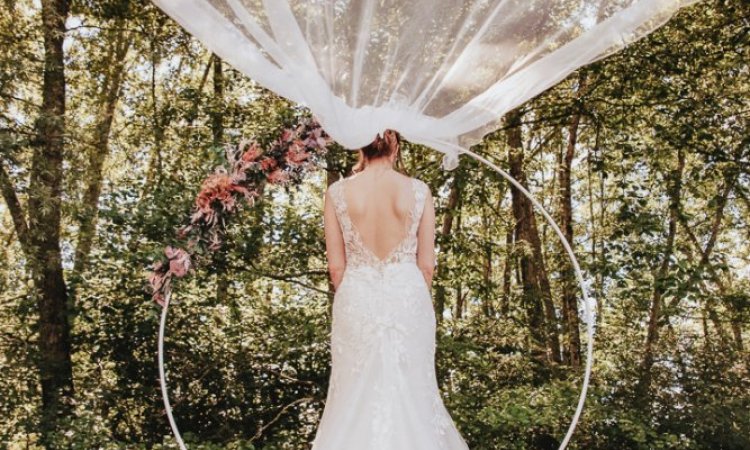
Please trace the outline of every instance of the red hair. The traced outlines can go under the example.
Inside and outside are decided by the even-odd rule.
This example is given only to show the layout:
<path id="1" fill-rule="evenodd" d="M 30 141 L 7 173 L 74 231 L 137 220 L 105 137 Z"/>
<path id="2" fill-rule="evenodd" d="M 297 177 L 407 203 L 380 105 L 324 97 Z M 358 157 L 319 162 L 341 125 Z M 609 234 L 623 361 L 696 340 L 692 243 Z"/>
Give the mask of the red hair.
<path id="1" fill-rule="evenodd" d="M 359 149 L 359 157 L 358 161 L 352 169 L 352 173 L 356 173 L 362 171 L 370 160 L 386 157 L 390 157 L 393 153 L 397 153 L 397 159 L 394 168 L 398 171 L 403 173 L 403 167 L 401 158 L 400 145 L 401 137 L 397 131 L 388 129 L 383 134 L 382 138 L 379 132 L 373 141 L 366 146 Z M 390 132 L 396 137 L 396 146 L 391 146 L 384 136 Z"/>

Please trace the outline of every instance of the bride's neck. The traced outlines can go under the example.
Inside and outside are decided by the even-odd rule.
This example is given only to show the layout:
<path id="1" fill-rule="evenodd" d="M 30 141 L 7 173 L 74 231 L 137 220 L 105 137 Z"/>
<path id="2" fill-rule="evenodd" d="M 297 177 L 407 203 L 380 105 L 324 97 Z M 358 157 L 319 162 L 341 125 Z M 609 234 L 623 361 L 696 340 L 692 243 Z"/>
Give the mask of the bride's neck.
<path id="1" fill-rule="evenodd" d="M 382 160 L 376 160 L 368 162 L 364 167 L 363 172 L 372 171 L 380 172 L 385 171 L 394 170 L 391 162 L 386 159 Z"/>

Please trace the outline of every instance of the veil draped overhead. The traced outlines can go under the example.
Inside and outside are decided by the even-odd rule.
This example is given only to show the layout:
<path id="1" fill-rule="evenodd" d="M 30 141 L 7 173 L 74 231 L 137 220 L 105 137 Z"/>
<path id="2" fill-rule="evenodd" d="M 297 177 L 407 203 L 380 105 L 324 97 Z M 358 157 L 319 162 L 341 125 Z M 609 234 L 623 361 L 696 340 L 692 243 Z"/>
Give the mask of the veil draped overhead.
<path id="1" fill-rule="evenodd" d="M 371 142 L 377 134 L 389 128 L 397 130 L 409 141 L 423 144 L 444 153 L 443 169 L 456 168 L 459 154 L 499 127 L 502 115 L 550 87 L 580 67 L 609 55 L 664 24 L 678 9 L 697 0 L 153 0 L 158 5 L 213 52 L 264 87 L 309 108 L 330 136 L 345 148 L 357 149 Z"/>

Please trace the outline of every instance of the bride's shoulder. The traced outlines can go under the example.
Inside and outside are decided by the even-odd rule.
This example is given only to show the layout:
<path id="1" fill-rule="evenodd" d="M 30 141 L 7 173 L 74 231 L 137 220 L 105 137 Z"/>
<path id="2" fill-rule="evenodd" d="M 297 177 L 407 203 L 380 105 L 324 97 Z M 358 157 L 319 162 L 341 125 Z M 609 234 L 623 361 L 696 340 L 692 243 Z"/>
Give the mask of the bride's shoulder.
<path id="1" fill-rule="evenodd" d="M 420 179 L 415 177 L 409 177 L 410 179 L 411 180 L 419 186 L 419 188 L 426 192 L 430 191 L 429 185 L 427 183 Z"/>
<path id="2" fill-rule="evenodd" d="M 326 189 L 327 192 L 332 192 L 332 191 L 337 189 L 338 188 L 347 180 L 354 178 L 357 174 L 356 173 L 351 175 L 338 177 L 335 181 L 331 182 Z"/>
<path id="3" fill-rule="evenodd" d="M 328 185 L 325 191 L 326 195 L 330 195 L 334 193 L 338 188 L 340 184 L 343 179 L 343 177 L 334 181 Z"/>
<path id="4" fill-rule="evenodd" d="M 344 176 L 343 175 L 338 177 L 338 178 L 329 185 L 329 189 L 335 186 L 338 186 L 346 180 L 353 178 L 356 174 L 352 175 Z"/>

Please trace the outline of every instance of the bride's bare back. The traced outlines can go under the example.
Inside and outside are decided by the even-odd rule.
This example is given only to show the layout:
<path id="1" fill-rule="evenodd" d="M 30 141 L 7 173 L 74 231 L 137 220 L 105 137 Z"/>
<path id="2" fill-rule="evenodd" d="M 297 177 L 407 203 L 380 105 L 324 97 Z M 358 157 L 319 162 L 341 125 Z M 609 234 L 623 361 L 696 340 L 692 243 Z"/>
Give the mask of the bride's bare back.
<path id="1" fill-rule="evenodd" d="M 364 246 L 378 259 L 385 261 L 408 235 L 412 211 L 415 205 L 415 199 L 412 184 L 414 180 L 396 171 L 373 168 L 361 172 L 345 180 L 342 198 L 345 203 L 350 220 L 358 232 Z M 325 228 L 328 263 L 333 285 L 337 287 L 346 264 L 345 250 L 340 228 L 331 202 L 327 194 L 325 212 Z M 424 209 L 417 231 L 417 263 L 425 277 L 426 281 L 430 284 L 434 267 L 434 210 L 432 196 L 428 195 L 425 201 Z"/>
<path id="2" fill-rule="evenodd" d="M 410 214 L 415 202 L 411 185 L 411 179 L 395 171 L 387 171 L 383 174 L 362 172 L 347 181 L 344 197 L 351 220 L 359 232 L 365 246 L 376 256 L 382 260 L 386 259 L 390 254 L 406 236 L 408 232 Z"/>

